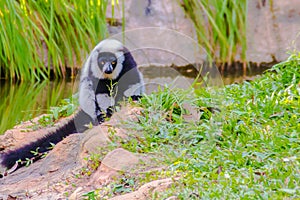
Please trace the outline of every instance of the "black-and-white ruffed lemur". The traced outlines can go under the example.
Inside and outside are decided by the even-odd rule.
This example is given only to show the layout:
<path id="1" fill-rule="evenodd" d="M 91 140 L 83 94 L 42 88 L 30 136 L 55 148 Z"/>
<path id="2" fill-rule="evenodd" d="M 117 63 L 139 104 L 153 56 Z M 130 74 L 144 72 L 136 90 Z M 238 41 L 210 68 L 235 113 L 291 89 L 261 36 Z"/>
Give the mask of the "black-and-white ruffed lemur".
<path id="1" fill-rule="evenodd" d="M 6 152 L 0 156 L 1 164 L 8 169 L 12 169 L 15 170 L 24 165 L 26 160 L 31 159 L 31 161 L 35 161 L 41 158 L 44 153 L 49 151 L 53 143 L 55 145 L 68 135 L 85 131 L 90 123 L 96 125 L 104 121 L 105 116 L 109 116 L 113 113 L 113 108 L 119 101 L 131 97 L 134 101 L 141 97 L 144 92 L 143 80 L 142 75 L 138 69 L 135 61 L 128 49 L 122 45 L 122 43 L 113 39 L 107 39 L 100 42 L 91 52 L 84 65 L 81 73 L 79 89 L 79 103 L 80 107 L 74 117 L 65 124 L 41 138 L 20 148 Z M 33 154 L 32 151 L 36 151 L 38 148 L 39 156 Z"/>

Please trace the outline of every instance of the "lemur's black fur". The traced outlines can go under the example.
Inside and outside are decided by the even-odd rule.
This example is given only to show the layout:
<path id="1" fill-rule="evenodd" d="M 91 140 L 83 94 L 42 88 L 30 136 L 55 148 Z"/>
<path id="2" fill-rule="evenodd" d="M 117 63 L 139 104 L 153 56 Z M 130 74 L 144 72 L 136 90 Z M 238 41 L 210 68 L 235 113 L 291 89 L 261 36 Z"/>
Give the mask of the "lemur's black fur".
<path id="1" fill-rule="evenodd" d="M 25 165 L 27 159 L 32 159 L 33 162 L 41 158 L 45 152 L 48 152 L 51 148 L 53 144 L 56 144 L 61 141 L 66 137 L 71 134 L 85 131 L 88 127 L 84 125 L 91 123 L 91 118 L 84 112 L 81 109 L 74 117 L 65 124 L 53 132 L 51 132 L 44 137 L 41 138 L 20 148 L 5 153 L 1 156 L 3 161 L 0 163 L 8 169 L 12 168 L 18 160 L 22 161 L 17 164 L 16 169 L 17 169 Z M 37 151 L 39 155 L 34 155 L 31 151 Z"/>

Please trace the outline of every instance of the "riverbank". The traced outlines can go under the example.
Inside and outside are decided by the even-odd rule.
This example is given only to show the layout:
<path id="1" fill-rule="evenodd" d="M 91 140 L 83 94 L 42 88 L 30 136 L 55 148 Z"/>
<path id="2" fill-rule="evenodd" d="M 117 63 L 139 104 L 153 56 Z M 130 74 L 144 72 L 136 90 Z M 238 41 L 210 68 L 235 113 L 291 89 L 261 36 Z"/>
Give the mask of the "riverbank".
<path id="1" fill-rule="evenodd" d="M 300 154 L 299 148 L 300 134 L 300 58 L 299 54 L 291 56 L 288 60 L 277 65 L 257 79 L 253 81 L 230 85 L 220 88 L 195 86 L 189 90 L 163 88 L 142 98 L 140 102 L 128 106 L 115 113 L 109 121 L 82 134 L 73 135 L 57 145 L 44 159 L 4 177 L 0 182 L 0 197 L 5 198 L 9 195 L 13 197 L 39 199 L 47 197 L 76 199 L 80 197 L 106 199 L 128 199 L 130 194 L 140 199 L 193 199 L 202 198 L 231 199 L 244 198 L 255 199 L 260 198 L 269 199 L 300 198 L 299 188 Z M 7 138 L 9 133 L 1 137 L 0 149 L 4 151 L 9 148 L 7 141 L 21 140 L 15 129 L 11 131 L 12 138 Z M 27 132 L 21 131 L 23 140 L 30 141 L 29 135 L 40 133 L 42 129 L 35 132 L 27 128 Z"/>

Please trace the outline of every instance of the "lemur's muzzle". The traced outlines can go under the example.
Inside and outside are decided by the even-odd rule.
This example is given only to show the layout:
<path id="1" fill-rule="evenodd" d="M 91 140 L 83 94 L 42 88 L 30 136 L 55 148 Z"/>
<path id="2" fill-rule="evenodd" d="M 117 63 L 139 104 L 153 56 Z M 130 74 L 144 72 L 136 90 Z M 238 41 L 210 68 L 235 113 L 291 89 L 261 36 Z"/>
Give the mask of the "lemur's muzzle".
<path id="1" fill-rule="evenodd" d="M 105 74 L 111 74 L 113 72 L 113 68 L 110 62 L 108 62 L 104 64 L 103 70 Z"/>

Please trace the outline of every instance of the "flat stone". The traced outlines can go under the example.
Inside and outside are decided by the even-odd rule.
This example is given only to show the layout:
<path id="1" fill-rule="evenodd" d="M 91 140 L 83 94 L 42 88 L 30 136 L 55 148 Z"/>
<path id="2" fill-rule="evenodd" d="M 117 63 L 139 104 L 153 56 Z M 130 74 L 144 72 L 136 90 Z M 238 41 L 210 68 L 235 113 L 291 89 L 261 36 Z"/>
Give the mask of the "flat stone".
<path id="1" fill-rule="evenodd" d="M 81 143 L 81 154 L 82 152 L 81 158 L 83 158 L 87 156 L 88 154 L 99 153 L 99 147 L 104 147 L 111 142 L 107 135 L 107 128 L 104 126 L 96 126 L 91 129 L 86 131 L 84 134 L 85 135 Z"/>
<path id="2" fill-rule="evenodd" d="M 134 154 L 122 148 L 118 148 L 108 153 L 102 161 L 101 165 L 102 164 L 106 165 L 105 166 L 117 171 L 125 171 L 130 170 L 135 167 L 135 165 L 139 163 L 139 158 Z"/>

